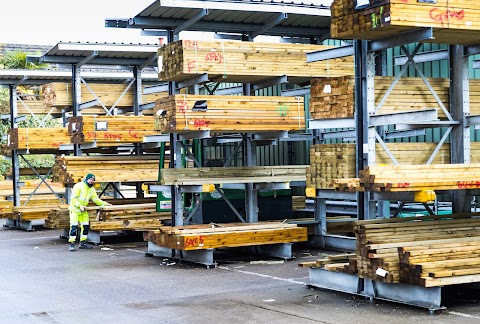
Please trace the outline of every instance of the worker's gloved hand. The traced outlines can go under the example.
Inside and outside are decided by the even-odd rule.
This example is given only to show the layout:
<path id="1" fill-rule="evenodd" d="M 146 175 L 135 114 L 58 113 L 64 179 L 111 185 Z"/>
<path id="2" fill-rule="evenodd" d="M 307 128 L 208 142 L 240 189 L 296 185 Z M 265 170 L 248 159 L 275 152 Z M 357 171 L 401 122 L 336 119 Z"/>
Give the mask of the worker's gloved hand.
<path id="1" fill-rule="evenodd" d="M 107 202 L 106 202 L 105 206 L 112 206 L 112 204 L 111 204 Z"/>
<path id="2" fill-rule="evenodd" d="M 85 210 L 85 206 L 81 205 L 80 208 L 80 209 L 83 213 Z"/>

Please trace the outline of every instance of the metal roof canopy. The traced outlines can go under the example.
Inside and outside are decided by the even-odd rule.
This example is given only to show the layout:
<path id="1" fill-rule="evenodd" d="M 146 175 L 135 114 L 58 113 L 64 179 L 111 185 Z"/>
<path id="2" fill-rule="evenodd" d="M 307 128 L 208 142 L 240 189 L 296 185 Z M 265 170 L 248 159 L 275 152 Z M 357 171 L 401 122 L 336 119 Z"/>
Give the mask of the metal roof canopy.
<path id="1" fill-rule="evenodd" d="M 0 85 L 18 85 L 22 84 L 31 85 L 39 85 L 51 82 L 70 82 L 73 76 L 71 70 L 26 70 L 0 69 Z M 85 81 L 101 83 L 121 83 L 134 78 L 134 74 L 130 71 L 89 71 L 81 70 L 80 75 Z M 142 83 L 159 84 L 157 73 L 147 72 L 149 73 L 142 73 Z"/>
<path id="2" fill-rule="evenodd" d="M 78 67 L 86 64 L 136 66 L 142 69 L 148 66 L 156 66 L 157 51 L 159 46 L 148 44 L 132 44 L 84 43 L 60 42 L 39 58 L 39 62 L 45 63 L 68 64 L 77 64 Z"/>
<path id="3" fill-rule="evenodd" d="M 229 33 L 245 34 L 252 38 L 259 35 L 298 37 L 321 37 L 329 34 L 330 28 L 330 1 L 326 0 L 325 5 L 269 1 L 212 0 L 208 1 L 200 0 L 157 0 L 133 18 L 127 19 L 105 19 L 105 27 L 150 29 L 161 30 L 173 30 L 175 35 L 183 31 L 224 32 Z"/>

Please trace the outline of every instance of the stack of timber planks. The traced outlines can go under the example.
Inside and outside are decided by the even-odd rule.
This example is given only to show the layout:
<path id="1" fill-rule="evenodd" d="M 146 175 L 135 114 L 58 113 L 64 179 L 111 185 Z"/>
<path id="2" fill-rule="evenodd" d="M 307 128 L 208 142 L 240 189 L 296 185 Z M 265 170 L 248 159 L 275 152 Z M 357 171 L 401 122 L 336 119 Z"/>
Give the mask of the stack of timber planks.
<path id="1" fill-rule="evenodd" d="M 342 178 L 349 179 L 355 177 L 356 164 L 355 163 L 355 144 L 318 144 L 310 146 L 310 165 L 307 169 L 307 187 L 326 189 L 330 189 L 334 187 L 334 180 Z M 419 164 L 426 163 L 436 148 L 437 143 L 402 143 L 386 143 L 387 147 L 400 164 Z M 450 164 L 450 159 L 449 144 L 443 144 L 434 158 L 433 163 L 438 164 Z M 379 165 L 393 165 L 392 161 L 380 144 L 376 144 L 376 163 Z M 472 155 L 480 156 L 480 145 L 472 144 Z"/>
<path id="2" fill-rule="evenodd" d="M 144 231 L 150 229 L 156 229 L 162 226 L 162 221 L 171 219 L 171 212 L 156 212 L 156 202 L 151 203 L 146 203 L 126 204 L 98 207 L 87 207 L 87 210 L 91 209 L 98 210 L 96 219 L 90 223 L 92 230 L 102 231 L 115 230 L 140 230 Z"/>
<path id="3" fill-rule="evenodd" d="M 357 274 L 357 259 L 356 254 L 339 254 L 337 255 L 330 255 L 325 258 L 312 261 L 303 262 L 299 263 L 299 267 L 321 268 L 330 271 L 334 271 L 352 274 Z"/>
<path id="4" fill-rule="evenodd" d="M 305 171 L 307 166 L 303 165 L 292 165 L 290 166 L 266 166 L 244 167 L 231 167 L 227 168 L 219 167 L 190 168 L 178 169 L 166 169 L 162 170 L 161 185 L 195 185 L 212 184 L 235 183 L 265 183 L 280 182 L 305 181 Z"/>
<path id="5" fill-rule="evenodd" d="M 375 114 L 388 114 L 409 111 L 413 111 L 436 108 L 440 119 L 445 119 L 446 116 L 436 99 L 427 87 L 424 81 L 420 78 L 413 77 L 403 78 L 399 80 L 386 98 L 384 98 L 395 77 L 374 76 L 374 101 L 376 108 L 383 99 L 381 107 L 377 110 Z M 310 112 L 312 119 L 345 118 L 354 118 L 354 77 L 350 76 L 312 79 L 311 83 Z M 450 109 L 449 105 L 449 80 L 445 78 L 427 78 L 430 85 L 439 99 L 449 112 Z M 480 80 L 471 80 L 470 87 L 470 96 L 471 100 L 470 111 L 472 115 L 480 114 Z"/>
<path id="6" fill-rule="evenodd" d="M 14 128 L 8 130 L 8 147 L 10 150 L 25 149 L 29 150 L 53 149 L 58 149 L 61 144 L 66 144 L 70 143 L 70 138 L 66 127 L 61 127 L 57 128 Z"/>
<path id="7" fill-rule="evenodd" d="M 480 255 L 480 221 L 479 214 L 454 214 L 452 215 L 443 215 L 359 221 L 355 222 L 354 229 L 357 238 L 356 245 L 358 272 L 360 277 L 391 283 L 406 283 L 428 287 L 475 282 L 480 282 L 480 270 L 478 266 Z"/>
<path id="8" fill-rule="evenodd" d="M 221 82 L 238 82 L 242 83 L 260 81 L 286 75 L 291 83 L 297 83 L 308 82 L 311 77 L 353 75 L 353 56 L 331 60 L 307 63 L 306 57 L 307 53 L 329 48 L 328 46 L 299 44 L 283 44 L 252 42 L 224 41 L 198 41 L 182 40 L 165 45 L 160 48 L 158 54 L 159 79 L 165 81 L 180 81 L 190 78 L 195 75 L 207 73 L 210 81 Z"/>
<path id="9" fill-rule="evenodd" d="M 339 178 L 351 178 L 355 177 L 356 171 L 356 153 L 355 144 L 318 144 L 310 146 L 310 166 L 307 167 L 306 172 L 306 179 L 307 187 L 328 189 L 333 187 L 333 180 Z"/>
<path id="10" fill-rule="evenodd" d="M 58 205 L 60 206 L 51 208 L 48 217 L 45 221 L 44 227 L 49 228 L 69 228 L 69 216 L 68 205 Z M 131 206 L 139 206 L 137 210 L 143 210 L 145 204 L 150 204 L 155 202 L 155 198 L 131 198 L 115 199 L 108 197 L 100 197 L 115 206 L 107 206 L 121 211 L 125 205 L 130 207 L 127 208 L 133 209 Z M 86 210 L 89 210 L 90 222 L 98 222 L 99 215 L 98 214 L 99 207 L 92 202 L 90 202 Z M 107 230 L 120 230 L 119 225 L 121 225 L 124 230 L 123 222 L 128 220 L 128 218 L 123 220 L 121 224 L 117 221 L 112 222 L 112 227 Z M 109 218 L 110 217 L 102 217 L 102 220 Z"/>
<path id="11" fill-rule="evenodd" d="M 360 172 L 358 187 L 349 186 L 347 190 L 355 189 L 355 191 L 373 191 L 380 192 L 387 191 L 394 192 L 413 191 L 436 190 L 447 190 L 476 189 L 480 187 L 480 164 L 435 164 L 431 165 L 402 165 L 380 166 L 368 166 Z M 343 185 L 338 186 L 338 183 L 342 184 L 341 180 L 335 184 L 335 189 L 342 191 L 346 189 Z"/>
<path id="12" fill-rule="evenodd" d="M 83 156 L 79 157 L 69 156 L 59 156 L 55 158 L 55 163 L 52 173 L 52 181 L 59 182 L 65 184 L 74 184 L 82 180 L 89 173 L 93 173 L 96 177 L 96 182 L 134 182 L 157 181 L 158 177 L 159 160 L 158 156 L 145 155 L 137 156 L 120 155 L 112 156 L 102 156 Z"/>
<path id="13" fill-rule="evenodd" d="M 68 133 L 71 138 L 71 142 L 76 144 L 87 143 L 97 143 L 98 146 L 113 146 L 125 143 L 141 143 L 144 136 L 159 134 L 154 129 L 154 116 L 78 116 L 69 119 L 68 129 Z"/>
<path id="14" fill-rule="evenodd" d="M 350 0 L 334 0 L 331 6 L 331 37 L 343 39 L 374 39 L 387 37 L 423 27 L 433 27 L 434 39 L 428 39 L 424 41 L 446 44 L 457 44 L 472 45 L 477 43 L 480 32 L 480 6 L 476 1 L 446 0 L 439 0 L 432 2 L 420 2 L 409 0 L 390 0 L 384 1 L 370 0 L 367 8 L 355 11 L 355 2 Z"/>
<path id="15" fill-rule="evenodd" d="M 43 227 L 52 229 L 65 228 L 69 228 L 70 224 L 69 215 L 68 205 L 61 205 L 63 206 L 52 207 L 48 212 L 47 217 L 43 226 Z"/>
<path id="16" fill-rule="evenodd" d="M 29 206 L 17 206 L 13 207 L 12 216 L 11 218 L 21 221 L 43 220 L 48 219 L 49 212 L 52 208 L 56 208 L 63 209 L 68 208 L 68 205 L 63 204 L 57 203 L 58 204 L 50 206 L 39 206 L 35 207 Z"/>
<path id="17" fill-rule="evenodd" d="M 195 250 L 258 245 L 299 242 L 307 241 L 307 229 L 304 227 L 298 227 L 294 224 L 283 224 L 275 223 L 262 222 L 253 224 L 242 223 L 212 224 L 192 225 L 177 227 L 160 227 L 160 229 L 144 233 L 144 240 L 153 242 L 162 247 L 183 250 Z"/>
<path id="18" fill-rule="evenodd" d="M 309 107 L 310 111 L 310 115 L 312 119 L 343 118 L 353 118 L 354 114 L 354 88 L 355 78 L 352 76 L 342 76 L 344 77 L 326 78 L 317 78 L 311 80 L 310 97 L 310 103 Z"/>
<path id="19" fill-rule="evenodd" d="M 113 107 L 121 108 L 134 106 L 134 92 L 132 88 L 128 89 L 126 84 L 109 84 L 91 83 L 87 86 L 82 83 L 81 88 L 82 102 L 86 102 L 98 99 L 99 103 L 98 106 L 90 107 L 82 110 L 82 115 L 96 114 L 107 114 L 101 103 L 109 110 Z M 51 83 L 43 86 L 42 91 L 44 95 L 44 102 L 47 107 L 66 108 L 72 107 L 73 103 L 72 98 L 72 91 L 71 84 L 67 83 Z M 154 93 L 143 95 L 142 100 L 143 103 L 153 102 L 158 99 L 167 95 L 167 93 Z"/>
<path id="20" fill-rule="evenodd" d="M 155 130 L 165 133 L 198 130 L 207 130 L 227 132 L 268 131 L 278 130 L 280 131 L 301 130 L 305 129 L 304 102 L 303 98 L 270 96 L 237 96 L 173 95 L 156 101 L 154 111 L 162 114 L 155 116 L 156 120 Z"/>

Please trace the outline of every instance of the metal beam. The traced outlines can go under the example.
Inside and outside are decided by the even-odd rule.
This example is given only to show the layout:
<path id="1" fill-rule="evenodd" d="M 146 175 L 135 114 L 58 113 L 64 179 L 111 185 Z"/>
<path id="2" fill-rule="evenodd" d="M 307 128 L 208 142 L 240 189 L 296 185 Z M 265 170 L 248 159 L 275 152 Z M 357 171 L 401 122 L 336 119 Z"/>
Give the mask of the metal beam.
<path id="1" fill-rule="evenodd" d="M 271 20 L 266 22 L 262 27 L 251 33 L 249 35 L 252 39 L 259 35 L 264 33 L 288 18 L 288 14 L 284 12 L 282 12 L 272 19 Z"/>
<path id="2" fill-rule="evenodd" d="M 99 101 L 98 99 L 94 99 L 87 102 L 81 103 L 79 104 L 78 109 L 80 111 L 87 108 L 98 105 Z"/>
<path id="3" fill-rule="evenodd" d="M 138 66 L 144 63 L 146 59 L 121 58 L 117 58 L 113 57 L 111 58 L 99 57 L 95 57 L 90 60 L 87 64 L 98 65 L 113 65 L 134 66 Z M 84 57 L 72 56 L 63 56 L 45 55 L 40 58 L 40 62 L 46 63 L 57 64 L 75 64 L 80 61 Z"/>
<path id="4" fill-rule="evenodd" d="M 227 34 L 219 33 L 215 32 L 214 35 L 214 39 L 218 39 L 233 40 L 237 40 L 241 41 L 242 39 L 242 35 L 236 34 Z"/>
<path id="5" fill-rule="evenodd" d="M 460 122 L 458 121 L 432 121 L 430 122 L 426 122 L 410 123 L 406 124 L 402 123 L 397 123 L 395 126 L 397 131 L 398 130 L 411 130 L 428 128 L 447 127 L 460 124 Z"/>
<path id="6" fill-rule="evenodd" d="M 354 54 L 354 47 L 351 45 L 347 45 L 349 46 L 345 46 L 329 49 L 327 49 L 319 51 L 307 53 L 307 62 L 314 62 L 326 60 L 330 59 L 343 57 L 350 56 Z"/>
<path id="7" fill-rule="evenodd" d="M 368 51 L 379 51 L 394 47 L 412 43 L 421 42 L 426 40 L 433 39 L 433 27 L 427 27 L 425 28 L 420 28 L 417 30 L 409 31 L 404 33 L 400 33 L 396 35 L 389 36 L 383 39 L 376 40 L 368 42 Z"/>
<path id="8" fill-rule="evenodd" d="M 265 80 L 264 81 L 253 84 L 252 85 L 252 90 L 256 90 L 264 88 L 271 86 L 277 85 L 279 84 L 288 83 L 288 79 L 286 75 L 284 75 L 282 76 L 276 77 Z"/>
<path id="9" fill-rule="evenodd" d="M 308 129 L 319 129 L 340 128 L 346 128 L 355 127 L 355 120 L 352 118 L 338 118 L 334 119 L 327 119 L 309 120 L 308 123 L 309 121 Z"/>
<path id="10" fill-rule="evenodd" d="M 200 83 L 202 83 L 209 82 L 209 78 L 207 73 L 203 73 L 195 76 L 189 79 L 179 82 L 176 83 L 176 85 L 177 89 L 186 88 L 186 87 Z"/>
<path id="11" fill-rule="evenodd" d="M 310 93 L 310 86 L 307 86 L 309 87 L 284 90 L 281 91 L 281 96 L 295 96 L 293 97 L 300 96 L 309 95 Z"/>
<path id="12" fill-rule="evenodd" d="M 168 88 L 169 88 L 168 84 L 164 84 L 166 85 L 157 85 L 145 87 L 143 91 L 143 94 L 148 94 L 164 92 L 168 92 Z"/>
<path id="13" fill-rule="evenodd" d="M 413 58 L 413 59 L 416 63 L 420 63 L 436 61 L 443 60 L 448 60 L 449 58 L 448 50 L 437 50 L 439 51 L 435 51 L 429 52 L 416 54 Z M 403 65 L 408 61 L 408 57 L 406 56 L 400 56 L 394 58 L 394 65 Z"/>
<path id="14" fill-rule="evenodd" d="M 400 123 L 405 123 L 403 124 L 412 123 L 426 121 L 433 121 L 438 120 L 437 109 L 425 109 L 427 110 L 409 111 L 378 115 L 371 115 L 369 119 L 370 119 L 369 126 L 379 126 L 390 125 Z"/>
<path id="15" fill-rule="evenodd" d="M 214 32 L 220 30 L 224 32 L 244 34 L 242 33 L 251 33 L 263 26 L 260 24 L 244 24 L 233 22 L 199 21 L 187 30 L 194 31 L 201 31 Z M 159 29 L 173 29 L 185 22 L 185 19 L 157 18 L 137 16 L 133 18 L 128 19 L 128 26 L 118 28 Z M 327 32 L 329 32 L 329 28 L 311 27 L 299 27 L 283 26 L 275 26 L 270 29 L 269 34 L 273 36 L 304 36 L 309 37 L 313 35 L 322 35 Z"/>
<path id="16" fill-rule="evenodd" d="M 209 10 L 204 8 L 192 17 L 182 23 L 173 30 L 174 35 L 181 33 L 179 32 L 186 30 L 197 22 L 199 21 L 209 14 Z"/>
<path id="17" fill-rule="evenodd" d="M 468 56 L 473 55 L 480 54 L 480 44 L 476 45 L 474 45 L 466 46 L 464 48 L 464 56 Z"/>
<path id="18" fill-rule="evenodd" d="M 155 102 L 149 102 L 151 103 L 141 104 L 139 106 L 139 111 L 141 111 L 149 109 L 153 109 L 155 106 Z"/>
<path id="19" fill-rule="evenodd" d="M 81 67 L 81 66 L 86 64 L 94 58 L 98 56 L 98 51 L 94 50 L 90 53 L 90 54 L 85 57 L 81 58 L 76 64 L 78 69 L 79 68 Z"/>
<path id="20" fill-rule="evenodd" d="M 141 36 L 160 36 L 167 37 L 168 35 L 167 31 L 165 30 L 148 30 L 142 29 L 141 32 Z"/>
<path id="21" fill-rule="evenodd" d="M 138 69 L 141 71 L 142 70 L 146 67 L 150 65 L 154 62 L 156 63 L 157 57 L 158 57 L 158 53 L 153 53 L 148 59 L 144 60 L 144 62 L 142 64 L 138 65 Z"/>
<path id="22" fill-rule="evenodd" d="M 416 130 L 407 130 L 391 132 L 386 132 L 384 136 L 387 140 L 389 139 L 402 138 L 414 136 L 422 136 L 426 134 L 426 133 L 425 129 L 418 129 Z"/>
<path id="23" fill-rule="evenodd" d="M 233 87 L 221 89 L 217 89 L 215 92 L 216 95 L 229 95 L 233 94 L 242 93 L 243 89 L 243 87 L 241 86 L 236 86 L 238 87 Z"/>

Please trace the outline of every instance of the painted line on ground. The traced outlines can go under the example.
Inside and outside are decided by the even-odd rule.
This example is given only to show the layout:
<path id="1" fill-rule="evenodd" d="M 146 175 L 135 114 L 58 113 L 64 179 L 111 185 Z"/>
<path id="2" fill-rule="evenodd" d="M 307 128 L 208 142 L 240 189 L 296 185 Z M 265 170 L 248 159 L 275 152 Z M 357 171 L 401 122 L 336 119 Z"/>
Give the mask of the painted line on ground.
<path id="1" fill-rule="evenodd" d="M 258 276 L 271 279 L 293 283 L 302 285 L 306 285 L 308 283 L 304 282 L 298 281 L 294 279 L 281 278 L 279 277 L 263 274 L 250 271 L 239 270 L 221 266 L 218 266 L 219 269 L 226 270 L 234 272 L 252 275 Z"/>
<path id="2" fill-rule="evenodd" d="M 39 237 L 27 237 L 23 238 L 7 239 L 0 239 L 0 242 L 18 241 L 30 240 L 41 239 L 58 239 L 58 234 L 57 236 Z"/>
<path id="3" fill-rule="evenodd" d="M 480 319 L 480 317 L 478 316 L 476 316 L 468 314 L 457 312 L 452 311 L 448 311 L 449 314 L 464 317 L 476 319 Z"/>

